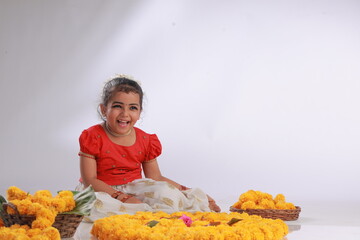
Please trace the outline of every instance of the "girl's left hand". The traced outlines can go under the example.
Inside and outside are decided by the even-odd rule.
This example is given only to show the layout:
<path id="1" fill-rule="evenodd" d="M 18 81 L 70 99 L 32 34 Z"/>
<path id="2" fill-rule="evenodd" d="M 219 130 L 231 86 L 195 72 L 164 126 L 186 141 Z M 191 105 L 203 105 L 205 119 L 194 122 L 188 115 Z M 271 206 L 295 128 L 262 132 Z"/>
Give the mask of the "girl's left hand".
<path id="1" fill-rule="evenodd" d="M 219 212 L 221 211 L 220 207 L 216 204 L 215 200 L 208 195 L 207 195 L 209 203 L 209 207 L 212 211 Z"/>

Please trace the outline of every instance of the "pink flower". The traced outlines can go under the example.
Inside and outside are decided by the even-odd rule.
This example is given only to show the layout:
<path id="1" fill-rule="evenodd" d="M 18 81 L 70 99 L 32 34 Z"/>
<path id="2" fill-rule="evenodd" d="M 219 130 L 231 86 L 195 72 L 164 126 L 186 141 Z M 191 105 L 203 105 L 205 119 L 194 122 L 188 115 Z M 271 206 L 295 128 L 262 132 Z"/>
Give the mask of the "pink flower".
<path id="1" fill-rule="evenodd" d="M 182 219 L 187 227 L 191 227 L 190 226 L 192 223 L 193 222 L 192 219 L 184 214 L 178 219 Z"/>

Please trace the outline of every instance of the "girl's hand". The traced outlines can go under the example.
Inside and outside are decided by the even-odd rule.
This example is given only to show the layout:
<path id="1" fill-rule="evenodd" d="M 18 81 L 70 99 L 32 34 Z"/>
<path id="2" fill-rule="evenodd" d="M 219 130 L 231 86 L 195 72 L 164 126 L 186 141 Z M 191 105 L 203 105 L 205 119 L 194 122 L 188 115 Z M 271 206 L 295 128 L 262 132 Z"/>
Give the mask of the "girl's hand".
<path id="1" fill-rule="evenodd" d="M 128 194 L 122 193 L 124 194 L 120 194 L 116 199 L 124 203 L 129 203 L 136 204 L 141 203 L 143 202 L 134 196 L 135 195 Z"/>
<path id="2" fill-rule="evenodd" d="M 209 203 L 209 207 L 212 211 L 219 212 L 221 211 L 220 207 L 216 204 L 215 200 L 208 195 L 207 195 Z"/>
<path id="3" fill-rule="evenodd" d="M 130 196 L 129 198 L 125 200 L 124 198 L 125 201 L 121 201 L 124 203 L 142 203 L 144 202 L 140 201 L 141 200 L 133 196 Z"/>

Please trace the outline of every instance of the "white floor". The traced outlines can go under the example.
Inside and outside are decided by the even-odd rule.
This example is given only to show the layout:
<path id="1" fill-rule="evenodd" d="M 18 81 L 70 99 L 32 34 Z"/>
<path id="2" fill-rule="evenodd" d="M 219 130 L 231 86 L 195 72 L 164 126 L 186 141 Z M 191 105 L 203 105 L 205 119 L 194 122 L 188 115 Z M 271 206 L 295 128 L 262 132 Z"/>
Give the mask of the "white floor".
<path id="1" fill-rule="evenodd" d="M 299 219 L 295 221 L 291 221 L 285 222 L 289 225 L 290 232 L 284 240 L 360 240 L 360 203 L 324 203 L 321 202 L 317 203 L 303 203 L 300 205 L 302 209 Z M 82 222 L 77 231 L 71 240 L 94 240 L 89 233 L 93 225 Z M 232 205 L 224 201 L 219 204 L 224 212 L 228 212 L 229 206 Z"/>

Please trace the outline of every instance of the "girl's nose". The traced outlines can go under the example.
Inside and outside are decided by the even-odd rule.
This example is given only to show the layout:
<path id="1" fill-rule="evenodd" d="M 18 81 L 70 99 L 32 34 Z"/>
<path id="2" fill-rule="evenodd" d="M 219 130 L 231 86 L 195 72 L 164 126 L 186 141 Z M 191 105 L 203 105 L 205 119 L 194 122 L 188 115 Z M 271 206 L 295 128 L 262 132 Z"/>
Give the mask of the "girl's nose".
<path id="1" fill-rule="evenodd" d="M 122 112 L 121 112 L 123 116 L 127 116 L 129 111 L 129 110 L 125 108 L 124 107 Z"/>

